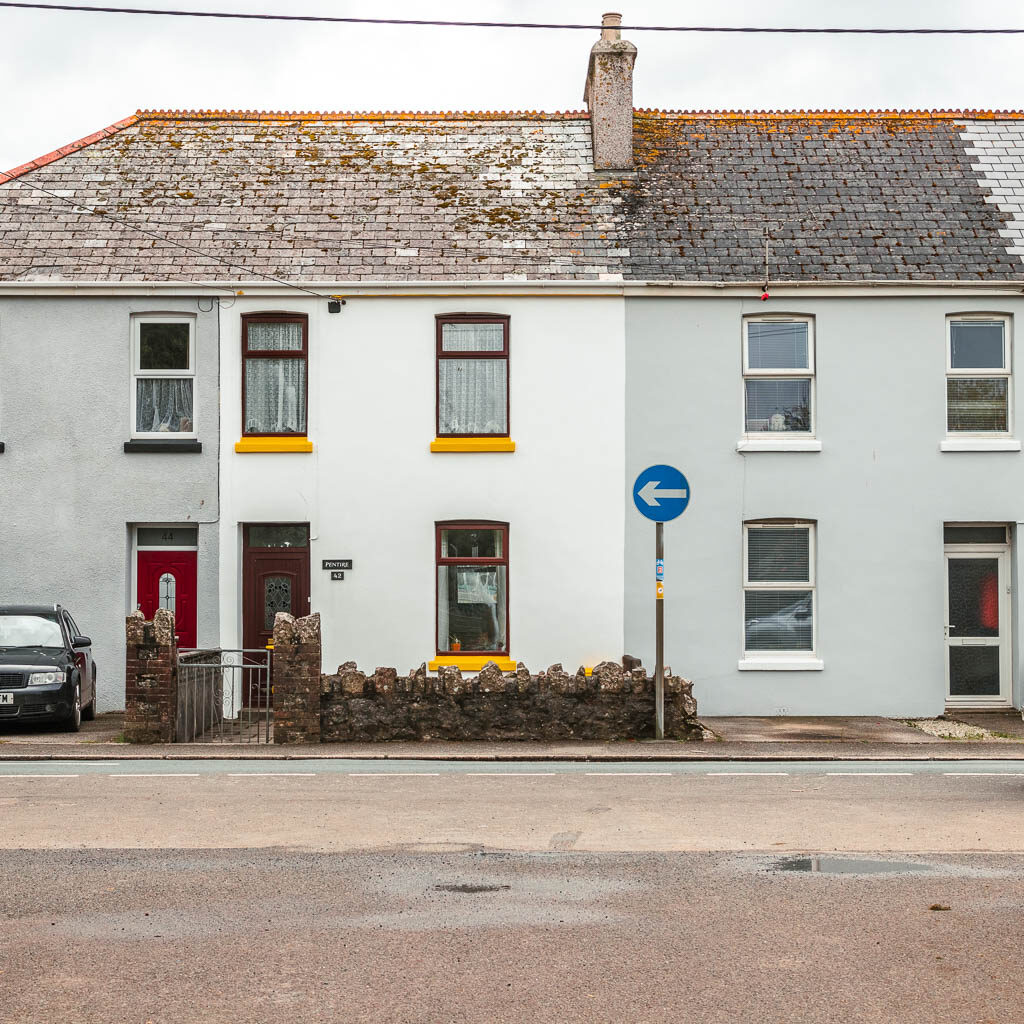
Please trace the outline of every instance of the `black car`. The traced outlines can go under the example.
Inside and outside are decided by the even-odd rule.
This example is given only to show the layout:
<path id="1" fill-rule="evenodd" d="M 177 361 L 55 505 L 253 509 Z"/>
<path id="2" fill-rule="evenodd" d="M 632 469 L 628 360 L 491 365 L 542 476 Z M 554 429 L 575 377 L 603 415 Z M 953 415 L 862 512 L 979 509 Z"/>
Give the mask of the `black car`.
<path id="1" fill-rule="evenodd" d="M 91 720 L 96 713 L 96 669 L 92 655 L 90 638 L 81 634 L 70 614 L 59 605 L 39 606 L 0 605 L 0 721 L 59 721 L 68 731 L 78 731 L 82 719 Z"/>

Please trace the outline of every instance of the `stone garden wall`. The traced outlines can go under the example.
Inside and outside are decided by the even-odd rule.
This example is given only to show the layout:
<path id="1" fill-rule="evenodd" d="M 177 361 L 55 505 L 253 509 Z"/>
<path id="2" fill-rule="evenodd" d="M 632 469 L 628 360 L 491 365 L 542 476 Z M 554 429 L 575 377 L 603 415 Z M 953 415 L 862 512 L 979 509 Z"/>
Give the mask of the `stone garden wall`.
<path id="1" fill-rule="evenodd" d="M 431 676 L 424 665 L 404 676 L 391 667 L 364 673 L 352 662 L 340 666 L 336 674 L 320 676 L 320 630 L 318 614 L 298 620 L 279 612 L 275 626 L 274 690 L 275 742 L 327 742 L 409 740 L 601 740 L 654 738 L 654 682 L 634 658 L 623 659 L 628 667 L 612 662 L 599 663 L 588 676 L 582 667 L 572 675 L 556 664 L 536 675 L 520 665 L 515 672 L 504 673 L 492 662 L 474 676 L 464 676 L 458 668 L 443 668 Z M 691 682 L 668 673 L 665 682 L 665 738 L 696 740 L 702 739 Z"/>

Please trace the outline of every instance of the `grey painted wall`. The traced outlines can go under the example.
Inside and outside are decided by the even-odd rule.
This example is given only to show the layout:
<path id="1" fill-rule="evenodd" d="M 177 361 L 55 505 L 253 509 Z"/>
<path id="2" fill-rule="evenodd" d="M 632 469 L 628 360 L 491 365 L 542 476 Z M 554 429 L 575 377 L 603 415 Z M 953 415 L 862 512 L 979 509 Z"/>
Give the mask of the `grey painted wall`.
<path id="1" fill-rule="evenodd" d="M 98 670 L 100 711 L 124 705 L 124 617 L 130 605 L 129 523 L 199 523 L 198 643 L 218 643 L 217 559 L 218 347 L 216 311 L 200 312 L 195 299 L 43 298 L 0 298 L 0 438 L 7 447 L 0 460 L 0 602 L 58 602 L 67 606 L 80 627 L 92 636 Z M 180 311 L 196 315 L 196 420 L 203 449 L 201 454 L 125 454 L 123 444 L 130 436 L 130 318 L 132 313 Z"/>
<path id="2" fill-rule="evenodd" d="M 945 317 L 952 312 L 981 311 L 1015 314 L 1020 325 L 1024 300 L 950 296 L 934 298 L 772 299 L 627 299 L 626 649 L 654 664 L 654 526 L 632 508 L 631 482 L 645 465 L 663 462 L 677 465 L 689 476 L 693 501 L 682 517 L 666 525 L 666 660 L 676 673 L 691 678 L 703 714 L 867 714 L 919 716 L 941 713 L 945 695 L 943 522 L 1020 522 L 1024 519 L 1024 453 L 940 453 L 939 444 L 945 435 Z M 817 520 L 818 648 L 825 669 L 808 672 L 739 672 L 736 663 L 742 655 L 742 522 L 771 516 Z M 816 317 L 818 437 L 824 442 L 820 453 L 737 453 L 742 427 L 741 317 L 745 314 L 786 312 Z M 1014 701 L 1019 707 L 1023 638 L 1014 597 Z M 1024 428 L 1019 383 L 1012 401 L 1018 438 Z M 1013 553 L 1014 587 L 1023 567 L 1018 546 Z"/>

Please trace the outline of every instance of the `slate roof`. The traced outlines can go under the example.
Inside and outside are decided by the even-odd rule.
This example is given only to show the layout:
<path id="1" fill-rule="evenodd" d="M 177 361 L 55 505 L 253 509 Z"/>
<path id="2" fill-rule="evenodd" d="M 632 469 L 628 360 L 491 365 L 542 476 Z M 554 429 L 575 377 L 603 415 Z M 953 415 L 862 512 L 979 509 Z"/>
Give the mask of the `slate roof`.
<path id="1" fill-rule="evenodd" d="M 980 116 L 977 112 L 892 113 L 872 112 L 670 113 L 638 111 L 634 120 L 634 151 L 638 166 L 636 181 L 627 191 L 624 244 L 631 252 L 624 272 L 628 278 L 716 281 L 762 281 L 766 275 L 765 239 L 768 243 L 767 270 L 772 280 L 841 280 L 1022 279 L 1024 262 L 1006 250 L 1007 215 L 992 203 L 990 192 L 980 185 L 972 156 L 960 134 Z M 1016 130 L 1024 126 L 1015 114 L 980 115 L 984 122 L 1006 118 Z"/>
<path id="2" fill-rule="evenodd" d="M 614 208 L 592 167 L 589 122 L 585 114 L 271 114 L 219 112 L 141 112 L 133 118 L 15 171 L 0 188 L 0 279 L 245 280 L 264 274 L 309 280 L 597 278 L 616 260 Z M 75 202 L 231 262 L 232 267 L 184 250 L 78 207 Z"/>
<path id="3" fill-rule="evenodd" d="M 1013 220 L 1024 208 L 995 165 L 976 163 L 988 129 L 996 127 L 1001 154 L 1024 156 L 1023 115 L 1006 112 L 635 112 L 636 173 L 611 175 L 593 172 L 589 119 L 585 113 L 269 114 L 254 112 L 143 112 L 0 177 L 0 280 L 201 281 L 276 278 L 305 282 L 387 280 L 625 280 L 763 281 L 766 237 L 770 280 L 1024 280 L 1024 230 Z"/>

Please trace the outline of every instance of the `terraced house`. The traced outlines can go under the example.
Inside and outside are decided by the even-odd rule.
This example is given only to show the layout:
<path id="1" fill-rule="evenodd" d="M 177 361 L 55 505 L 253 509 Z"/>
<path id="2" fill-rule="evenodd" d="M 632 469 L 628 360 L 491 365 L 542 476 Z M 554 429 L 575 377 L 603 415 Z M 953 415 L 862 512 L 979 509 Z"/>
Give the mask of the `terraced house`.
<path id="1" fill-rule="evenodd" d="M 1024 639 L 1016 595 L 1024 492 L 1013 334 L 1024 293 L 1024 136 L 1019 115 L 978 112 L 705 113 L 634 110 L 631 75 L 636 52 L 609 17 L 587 69 L 586 111 L 569 113 L 295 114 L 248 112 L 144 112 L 0 178 L 0 500 L 6 529 L 0 601 L 56 600 L 91 613 L 103 707 L 123 699 L 121 622 L 125 609 L 173 606 L 183 646 L 262 647 L 278 610 L 323 614 L 325 664 L 398 665 L 590 665 L 628 653 L 653 662 L 653 537 L 629 496 L 636 472 L 655 462 L 680 466 L 694 489 L 687 515 L 667 527 L 667 658 L 690 679 L 704 713 L 933 714 L 949 704 L 1020 705 Z"/>

